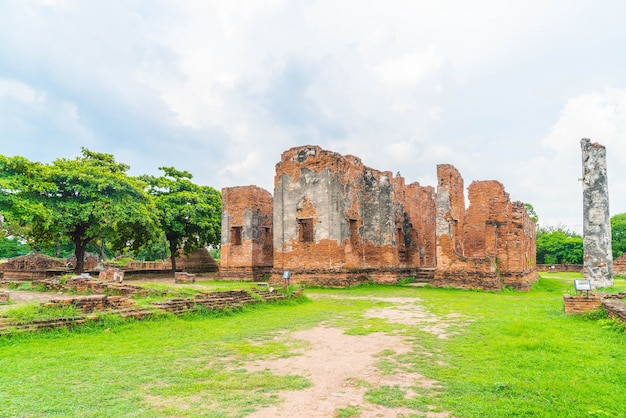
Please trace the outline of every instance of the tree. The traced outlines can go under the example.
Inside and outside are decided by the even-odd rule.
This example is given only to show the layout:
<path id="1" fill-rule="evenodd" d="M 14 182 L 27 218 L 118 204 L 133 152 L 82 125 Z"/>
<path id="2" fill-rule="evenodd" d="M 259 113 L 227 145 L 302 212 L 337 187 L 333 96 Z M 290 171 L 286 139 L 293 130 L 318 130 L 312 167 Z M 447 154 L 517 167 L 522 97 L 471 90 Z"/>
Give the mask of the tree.
<path id="1" fill-rule="evenodd" d="M 31 250 L 29 246 L 20 242 L 18 239 L 12 238 L 0 237 L 0 258 L 11 258 L 25 255 L 31 252 Z"/>
<path id="2" fill-rule="evenodd" d="M 81 156 L 74 159 L 58 159 L 49 165 L 31 162 L 22 157 L 10 157 L 0 156 L 0 206 L 9 223 L 19 224 L 26 229 L 26 235 L 34 242 L 45 245 L 53 245 L 66 236 L 73 243 L 77 262 L 75 269 L 77 273 L 83 273 L 85 247 L 97 238 L 104 238 L 116 249 L 131 248 L 135 249 L 152 240 L 158 231 L 153 201 L 144 190 L 145 184 L 138 179 L 127 175 L 128 165 L 115 162 L 113 155 L 93 152 L 83 148 Z"/>
<path id="3" fill-rule="evenodd" d="M 186 171 L 179 171 L 172 167 L 159 167 L 165 174 L 159 177 L 149 176 L 140 177 L 149 185 L 147 191 L 152 195 L 156 205 L 161 228 L 169 244 L 170 256 L 173 271 L 176 271 L 176 259 L 181 249 L 186 255 L 203 246 L 219 244 L 221 233 L 221 193 L 210 186 L 198 186 L 191 181 L 192 175 Z"/>
<path id="4" fill-rule="evenodd" d="M 626 213 L 614 215 L 610 220 L 612 235 L 612 251 L 614 259 L 619 257 L 626 252 Z"/>
<path id="5" fill-rule="evenodd" d="M 583 247 L 583 238 L 579 235 L 562 227 L 549 227 L 547 228 L 539 228 L 537 232 L 536 248 L 537 250 L 537 264 L 582 264 L 584 252 Z"/>

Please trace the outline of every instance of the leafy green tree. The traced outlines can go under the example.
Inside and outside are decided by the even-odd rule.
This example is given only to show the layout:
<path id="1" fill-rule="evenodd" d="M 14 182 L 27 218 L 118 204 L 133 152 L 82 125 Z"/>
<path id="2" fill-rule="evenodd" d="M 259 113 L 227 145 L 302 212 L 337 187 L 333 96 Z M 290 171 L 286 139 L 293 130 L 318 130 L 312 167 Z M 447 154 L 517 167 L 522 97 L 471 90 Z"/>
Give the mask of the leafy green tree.
<path id="1" fill-rule="evenodd" d="M 610 220 L 612 233 L 612 251 L 614 259 L 619 257 L 626 252 L 626 213 L 614 215 Z"/>
<path id="2" fill-rule="evenodd" d="M 156 205 L 161 228 L 169 244 L 170 257 L 173 271 L 176 271 L 176 258 L 181 250 L 186 254 L 204 246 L 219 244 L 221 232 L 221 193 L 212 187 L 196 185 L 191 181 L 192 176 L 189 172 L 177 170 L 173 167 L 159 167 L 165 175 L 159 177 L 151 176 L 141 176 L 142 180 L 149 184 L 148 191 L 153 197 Z"/>
<path id="3" fill-rule="evenodd" d="M 539 228 L 537 232 L 536 249 L 537 247 L 537 263 L 542 264 L 582 264 L 584 252 L 583 247 L 583 238 L 579 235 L 562 227 L 549 227 L 547 228 Z"/>
<path id="4" fill-rule="evenodd" d="M 83 148 L 82 155 L 74 159 L 58 159 L 49 165 L 29 161 L 21 156 L 11 157 L 0 156 L 0 206 L 9 224 L 17 224 L 24 228 L 30 240 L 44 246 L 52 246 L 66 236 L 74 245 L 74 251 L 77 259 L 76 272 L 81 273 L 84 267 L 84 254 L 87 245 L 98 238 L 105 239 L 115 249 L 131 248 L 136 249 L 153 240 L 158 230 L 153 201 L 144 190 L 145 184 L 127 174 L 129 166 L 116 162 L 113 155 L 93 152 Z"/>
<path id="5" fill-rule="evenodd" d="M 26 244 L 22 243 L 16 238 L 10 238 L 4 237 L 0 239 L 0 258 L 10 258 L 22 256 L 30 253 L 31 251 L 30 247 Z"/>
<path id="6" fill-rule="evenodd" d="M 149 261 L 164 260 L 170 258 L 169 246 L 164 234 L 161 234 L 160 238 L 156 241 L 150 243 L 133 254 L 134 258 L 138 260 Z"/>

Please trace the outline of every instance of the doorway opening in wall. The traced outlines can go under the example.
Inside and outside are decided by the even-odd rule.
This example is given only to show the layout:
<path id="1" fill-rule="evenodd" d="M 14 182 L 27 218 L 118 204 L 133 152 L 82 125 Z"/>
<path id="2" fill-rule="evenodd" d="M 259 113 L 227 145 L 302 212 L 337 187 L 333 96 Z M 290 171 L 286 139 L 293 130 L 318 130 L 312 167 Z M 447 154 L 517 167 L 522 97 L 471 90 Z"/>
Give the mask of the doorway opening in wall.
<path id="1" fill-rule="evenodd" d="M 358 221 L 355 219 L 349 219 L 350 237 L 350 241 L 351 245 L 356 245 L 359 243 L 358 228 Z"/>
<path id="2" fill-rule="evenodd" d="M 242 227 L 238 226 L 239 227 L 232 227 L 231 230 L 231 245 L 242 245 Z"/>
<path id="3" fill-rule="evenodd" d="M 313 236 L 314 238 L 313 229 L 313 218 L 298 218 L 299 240 L 301 242 L 313 242 Z"/>
<path id="4" fill-rule="evenodd" d="M 399 261 L 403 262 L 407 262 L 409 258 L 409 250 L 406 245 L 405 233 L 402 228 L 397 228 L 396 237 Z"/>

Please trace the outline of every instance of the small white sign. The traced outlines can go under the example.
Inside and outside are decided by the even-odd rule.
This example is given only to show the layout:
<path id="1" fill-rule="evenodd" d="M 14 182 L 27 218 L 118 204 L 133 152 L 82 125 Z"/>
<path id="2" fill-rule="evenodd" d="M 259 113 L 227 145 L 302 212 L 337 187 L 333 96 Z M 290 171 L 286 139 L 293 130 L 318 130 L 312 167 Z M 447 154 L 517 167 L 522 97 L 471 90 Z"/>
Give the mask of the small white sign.
<path id="1" fill-rule="evenodd" d="M 588 291 L 592 290 L 591 288 L 591 284 L 590 280 L 575 280 L 575 289 L 578 291 Z"/>

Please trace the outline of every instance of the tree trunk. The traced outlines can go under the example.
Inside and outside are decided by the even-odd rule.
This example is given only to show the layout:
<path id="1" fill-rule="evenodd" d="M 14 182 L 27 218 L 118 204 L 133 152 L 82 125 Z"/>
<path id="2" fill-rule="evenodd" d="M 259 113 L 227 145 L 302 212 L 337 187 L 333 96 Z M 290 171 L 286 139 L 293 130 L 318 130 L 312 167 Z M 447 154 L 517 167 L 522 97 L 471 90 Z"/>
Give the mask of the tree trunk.
<path id="1" fill-rule="evenodd" d="M 75 272 L 77 274 L 82 274 L 84 271 L 84 262 L 86 243 L 79 239 L 74 240 L 76 261 Z"/>
<path id="2" fill-rule="evenodd" d="M 170 240 L 170 257 L 172 269 L 172 271 L 173 275 L 176 271 L 176 257 L 178 253 L 177 245 L 174 242 L 173 244 Z"/>
<path id="3" fill-rule="evenodd" d="M 103 238 L 100 243 L 99 249 L 100 251 L 100 258 L 101 262 L 104 262 L 105 258 L 105 242 Z"/>

